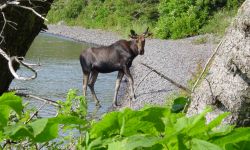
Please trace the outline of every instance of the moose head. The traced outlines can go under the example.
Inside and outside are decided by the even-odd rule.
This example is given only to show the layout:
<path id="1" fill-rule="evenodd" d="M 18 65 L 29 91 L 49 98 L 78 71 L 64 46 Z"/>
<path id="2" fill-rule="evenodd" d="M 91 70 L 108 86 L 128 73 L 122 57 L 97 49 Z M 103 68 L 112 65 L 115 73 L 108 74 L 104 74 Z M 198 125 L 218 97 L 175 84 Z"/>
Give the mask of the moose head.
<path id="1" fill-rule="evenodd" d="M 138 53 L 141 55 L 145 54 L 144 53 L 145 42 L 145 38 L 146 38 L 152 35 L 152 33 L 147 32 L 149 31 L 149 27 L 148 27 L 145 32 L 139 35 L 138 36 L 134 30 L 130 30 L 131 35 L 130 33 L 129 37 L 134 40 L 135 40 L 136 44 L 138 48 Z"/>

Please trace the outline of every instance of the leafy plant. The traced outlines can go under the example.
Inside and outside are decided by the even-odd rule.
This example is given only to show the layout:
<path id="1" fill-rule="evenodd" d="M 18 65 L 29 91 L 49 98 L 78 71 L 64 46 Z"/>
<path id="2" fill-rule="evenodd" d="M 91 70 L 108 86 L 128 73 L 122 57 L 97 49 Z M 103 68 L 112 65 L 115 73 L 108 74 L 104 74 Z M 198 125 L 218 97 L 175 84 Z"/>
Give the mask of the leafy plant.
<path id="1" fill-rule="evenodd" d="M 27 114 L 22 113 L 23 107 L 21 98 L 17 96 L 13 93 L 4 93 L 0 98 L 1 119 L 0 120 L 0 140 L 1 144 L 6 139 L 5 147 L 7 144 L 17 143 L 21 146 L 23 142 L 30 143 L 27 145 L 34 145 L 34 143 L 43 143 L 49 142 L 54 139 L 58 137 L 59 133 L 59 125 L 63 125 L 65 127 L 70 128 L 68 127 L 82 129 L 86 126 L 87 122 L 85 119 L 81 119 L 79 116 L 86 115 L 86 112 L 78 116 L 79 113 L 80 112 L 82 113 L 84 111 L 79 111 L 72 113 L 64 113 L 67 111 L 61 111 L 57 116 L 50 118 L 40 118 L 42 119 L 26 118 Z M 67 102 L 75 98 L 79 100 L 79 99 L 83 101 L 83 98 L 77 97 L 73 91 L 69 91 Z M 68 104 L 61 102 L 62 106 L 66 106 Z M 17 118 L 14 120 L 10 118 Z M 83 102 L 82 106 L 85 104 Z M 27 115 L 30 116 L 32 115 Z"/>
<path id="2" fill-rule="evenodd" d="M 247 133 L 250 129 L 250 128 L 240 128 L 234 129 L 234 126 L 225 125 L 221 125 L 221 121 L 229 114 L 225 113 L 220 115 L 208 124 L 206 122 L 205 116 L 207 112 L 211 111 L 211 109 L 207 109 L 199 115 L 188 117 L 181 113 L 171 113 L 171 110 L 159 107 L 150 107 L 137 111 L 133 111 L 129 109 L 126 109 L 121 112 L 112 112 L 105 115 L 101 121 L 94 123 L 89 132 L 89 137 L 88 142 L 83 144 L 85 149 L 122 149 L 126 150 L 141 149 L 181 149 L 179 150 L 188 149 L 192 149 L 196 150 L 205 149 L 219 149 L 217 150 L 227 149 L 233 145 L 236 146 L 241 146 L 240 143 L 244 141 L 246 144 L 249 140 L 250 134 L 240 134 L 244 132 Z M 230 138 L 236 139 L 234 141 Z M 222 126 L 219 129 L 218 126 Z"/>
<path id="3" fill-rule="evenodd" d="M 24 107 L 21 98 L 11 93 L 3 94 L 0 98 L 1 115 L 0 124 L 0 141 L 2 148 L 8 147 L 10 149 L 32 149 L 45 147 L 47 149 L 84 149 L 88 150 L 97 149 L 106 149 L 111 150 L 119 149 L 123 150 L 146 149 L 178 149 L 182 150 L 189 149 L 197 150 L 204 149 L 218 150 L 247 149 L 250 142 L 250 135 L 245 133 L 250 133 L 250 128 L 235 128 L 234 126 L 221 124 L 222 120 L 230 114 L 224 113 L 218 116 L 209 123 L 206 123 L 205 115 L 212 110 L 209 107 L 200 114 L 188 118 L 184 113 L 176 113 L 182 109 L 186 99 L 182 97 L 177 98 L 174 102 L 172 109 L 161 107 L 147 107 L 140 110 L 132 110 L 127 108 L 121 111 L 111 112 L 104 115 L 101 120 L 95 121 L 86 119 L 87 115 L 86 103 L 84 98 L 77 95 L 75 90 L 70 90 L 65 101 L 59 101 L 60 106 L 57 116 L 49 118 L 31 118 L 22 111 Z M 63 133 L 66 138 L 61 138 Z"/>

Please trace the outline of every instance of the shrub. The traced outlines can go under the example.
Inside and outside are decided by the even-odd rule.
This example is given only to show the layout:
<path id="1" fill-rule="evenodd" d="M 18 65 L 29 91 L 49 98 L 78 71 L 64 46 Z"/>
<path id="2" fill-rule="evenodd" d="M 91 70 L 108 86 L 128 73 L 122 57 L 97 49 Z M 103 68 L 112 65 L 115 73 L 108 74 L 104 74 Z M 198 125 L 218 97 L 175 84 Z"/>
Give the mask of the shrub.
<path id="1" fill-rule="evenodd" d="M 228 150 L 237 149 L 246 150 L 250 141 L 250 134 L 245 134 L 250 132 L 250 128 L 238 128 L 228 125 L 221 125 L 222 120 L 230 114 L 224 112 L 209 123 L 206 123 L 205 115 L 212 110 L 208 108 L 201 113 L 192 117 L 188 117 L 183 113 L 173 113 L 181 110 L 186 102 L 186 99 L 182 97 L 176 99 L 171 110 L 163 107 L 148 107 L 138 110 L 125 109 L 120 111 L 106 113 L 99 121 L 88 120 L 86 115 L 87 109 L 87 105 L 85 100 L 82 96 L 77 96 L 74 90 L 70 90 L 65 101 L 58 102 L 60 106 L 58 112 L 57 116 L 49 118 L 38 118 L 23 112 L 22 99 L 12 93 L 5 93 L 0 98 L 1 117 L 0 122 L 0 149 L 5 149 L 7 144 L 7 149 L 40 149 L 44 147 L 44 149 L 84 149 L 88 150 L 95 149 L 123 150 L 146 149 L 168 149 L 185 150 L 189 149 L 198 150 L 202 149 L 221 150 Z M 65 136 L 60 136 L 62 134 Z"/>
<path id="2" fill-rule="evenodd" d="M 158 9 L 160 16 L 159 20 L 156 25 L 155 31 L 157 36 L 161 38 L 175 38 L 173 39 L 191 36 L 198 34 L 199 29 L 200 29 L 206 24 L 208 19 L 210 18 L 208 17 L 214 14 L 214 12 L 215 12 L 223 7 L 225 7 L 228 9 L 234 9 L 238 8 L 238 7 L 242 1 L 242 0 L 236 1 L 238 0 L 231 0 L 227 1 L 223 0 L 212 0 L 214 1 L 206 0 L 170 0 L 160 0 L 160 1 Z"/>
<path id="3" fill-rule="evenodd" d="M 49 11 L 48 18 L 52 24 L 63 20 L 70 25 L 80 25 L 89 28 L 100 28 L 118 31 L 123 33 L 128 31 L 134 26 L 142 32 L 148 25 L 153 31 L 155 37 L 162 38 L 179 38 L 191 36 L 199 34 L 202 28 L 211 22 L 207 20 L 218 21 L 214 24 L 220 24 L 219 20 L 213 20 L 218 11 L 220 14 L 222 9 L 229 12 L 238 8 L 244 0 L 144 0 L 146 1 L 138 0 L 134 1 L 128 0 L 87 0 L 56 0 L 50 12 Z M 212 25 L 210 30 L 214 31 L 217 27 Z M 226 29 L 224 23 L 220 30 Z"/>

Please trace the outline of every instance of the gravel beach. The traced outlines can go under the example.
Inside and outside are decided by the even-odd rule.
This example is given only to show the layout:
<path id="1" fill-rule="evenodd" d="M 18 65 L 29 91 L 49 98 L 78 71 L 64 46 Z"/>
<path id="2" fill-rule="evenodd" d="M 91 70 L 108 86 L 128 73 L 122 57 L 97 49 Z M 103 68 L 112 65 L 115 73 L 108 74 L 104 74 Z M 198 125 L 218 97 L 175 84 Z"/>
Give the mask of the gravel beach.
<path id="1" fill-rule="evenodd" d="M 134 86 L 136 90 L 135 92 L 136 96 L 136 101 L 132 102 L 130 107 L 134 109 L 138 109 L 142 107 L 146 104 L 156 104 L 161 105 L 165 103 L 166 97 L 168 95 L 179 90 L 179 89 L 152 71 L 150 74 L 147 74 L 151 71 L 144 66 L 139 63 L 144 63 L 152 67 L 163 74 L 177 82 L 183 85 L 187 85 L 187 81 L 191 78 L 192 72 L 196 71 L 197 64 L 201 62 L 203 64 L 207 61 L 216 45 L 213 40 L 209 40 L 203 44 L 194 44 L 194 40 L 202 36 L 197 36 L 184 39 L 176 40 L 146 39 L 145 52 L 144 56 L 139 56 L 135 59 L 131 68 L 131 71 L 133 75 L 135 84 Z M 62 25 L 48 25 L 48 33 L 65 37 L 73 39 L 77 41 L 85 42 L 98 45 L 109 45 L 118 40 L 122 38 L 117 34 L 100 30 L 92 29 L 86 29 L 79 27 L 70 27 Z M 126 91 L 126 80 L 124 77 L 120 91 L 120 99 L 123 99 L 122 107 L 128 106 L 128 93 L 124 91 Z M 138 87 L 139 82 L 147 75 L 143 82 Z M 214 38 L 210 35 L 206 35 L 208 40 Z"/>

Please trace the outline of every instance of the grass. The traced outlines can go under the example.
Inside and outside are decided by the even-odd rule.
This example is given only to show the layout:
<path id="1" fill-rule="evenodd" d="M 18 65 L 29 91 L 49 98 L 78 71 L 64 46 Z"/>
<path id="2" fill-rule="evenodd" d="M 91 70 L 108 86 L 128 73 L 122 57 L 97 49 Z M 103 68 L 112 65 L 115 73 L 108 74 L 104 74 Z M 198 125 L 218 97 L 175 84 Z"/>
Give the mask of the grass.
<path id="1" fill-rule="evenodd" d="M 237 12 L 236 10 L 221 10 L 216 13 L 209 19 L 208 23 L 201 28 L 199 32 L 200 34 L 211 33 L 216 34 L 214 35 L 220 36 L 224 35 L 225 32 L 227 28 L 230 24 Z"/>
<path id="2" fill-rule="evenodd" d="M 197 45 L 202 44 L 204 44 L 208 42 L 208 37 L 207 36 L 204 36 L 197 38 L 192 41 L 192 43 Z"/>

